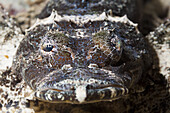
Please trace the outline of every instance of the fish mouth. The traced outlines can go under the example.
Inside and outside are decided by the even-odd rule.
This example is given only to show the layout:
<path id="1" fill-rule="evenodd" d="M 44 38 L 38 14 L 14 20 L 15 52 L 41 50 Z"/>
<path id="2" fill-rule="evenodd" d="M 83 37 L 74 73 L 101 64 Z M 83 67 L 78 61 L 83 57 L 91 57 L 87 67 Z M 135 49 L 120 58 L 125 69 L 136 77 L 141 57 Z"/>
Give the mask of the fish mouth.
<path id="1" fill-rule="evenodd" d="M 92 84 L 72 84 L 63 85 L 66 87 L 58 87 L 48 86 L 48 88 L 46 83 L 46 87 L 42 88 L 40 89 L 42 90 L 37 90 L 35 93 L 35 97 L 36 97 L 41 100 L 46 101 L 53 103 L 63 103 L 80 104 L 91 103 L 103 101 L 110 101 L 115 100 L 127 94 L 128 93 L 128 89 L 119 84 L 110 84 L 106 85 Z"/>
<path id="2" fill-rule="evenodd" d="M 80 104 L 91 103 L 103 101 L 110 101 L 115 100 L 124 96 L 128 94 L 128 89 L 130 86 L 132 82 L 131 74 L 129 73 L 124 73 L 122 74 L 117 71 L 120 68 L 114 68 L 110 71 L 103 69 L 91 69 L 77 68 L 79 69 L 74 69 L 66 72 L 60 71 L 56 71 L 52 72 L 41 79 L 37 80 L 37 82 L 33 84 L 35 86 L 31 86 L 34 88 L 35 93 L 35 97 L 39 99 L 40 100 L 49 102 L 54 103 L 63 103 Z"/>

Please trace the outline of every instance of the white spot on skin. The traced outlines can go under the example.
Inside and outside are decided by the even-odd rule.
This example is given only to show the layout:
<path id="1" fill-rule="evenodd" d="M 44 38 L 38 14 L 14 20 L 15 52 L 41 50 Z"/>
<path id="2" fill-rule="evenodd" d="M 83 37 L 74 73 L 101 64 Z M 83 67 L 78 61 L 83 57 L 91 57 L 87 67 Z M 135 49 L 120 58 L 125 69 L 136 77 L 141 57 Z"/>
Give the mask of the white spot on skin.
<path id="1" fill-rule="evenodd" d="M 76 89 L 75 94 L 76 92 L 76 98 L 80 103 L 84 102 L 86 97 L 87 97 L 86 90 L 86 86 L 78 86 Z"/>
<path id="2" fill-rule="evenodd" d="M 62 98 L 62 95 L 59 93 L 57 96 L 59 99 Z"/>
<path id="3" fill-rule="evenodd" d="M 52 100 L 51 95 L 52 94 L 48 94 L 48 100 Z"/>
<path id="4" fill-rule="evenodd" d="M 63 102 L 65 98 L 63 97 L 61 99 Z"/>
<path id="5" fill-rule="evenodd" d="M 122 95 L 124 95 L 126 90 L 128 91 L 128 89 L 122 88 L 121 89 L 122 91 Z"/>
<path id="6" fill-rule="evenodd" d="M 72 68 L 70 64 L 65 64 L 64 66 L 63 64 L 62 70 L 71 70 L 73 67 Z"/>
<path id="7" fill-rule="evenodd" d="M 40 97 L 40 92 L 38 92 L 40 91 L 36 92 L 36 96 L 39 97 Z"/>
<path id="8" fill-rule="evenodd" d="M 88 68 L 92 68 L 93 69 L 98 68 L 98 65 L 96 64 L 89 64 Z"/>
<path id="9" fill-rule="evenodd" d="M 111 87 L 110 89 L 111 93 L 111 98 L 116 97 L 117 93 L 116 94 L 116 89 Z"/>

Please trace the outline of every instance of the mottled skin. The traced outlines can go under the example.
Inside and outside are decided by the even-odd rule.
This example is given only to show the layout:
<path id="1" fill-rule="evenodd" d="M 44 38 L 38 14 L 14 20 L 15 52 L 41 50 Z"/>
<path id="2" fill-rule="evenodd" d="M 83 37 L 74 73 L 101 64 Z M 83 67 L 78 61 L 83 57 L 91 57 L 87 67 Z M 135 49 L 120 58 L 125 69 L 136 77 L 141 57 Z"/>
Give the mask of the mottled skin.
<path id="1" fill-rule="evenodd" d="M 13 68 L 18 74 L 22 76 L 27 83 L 35 92 L 35 96 L 40 99 L 48 102 L 65 103 L 72 103 L 76 104 L 83 103 L 88 103 L 102 101 L 114 100 L 128 93 L 128 89 L 137 82 L 150 64 L 146 66 L 144 59 L 149 58 L 148 52 L 145 40 L 137 30 L 136 25 L 127 19 L 126 16 L 122 17 L 112 17 L 106 13 L 91 15 L 77 16 L 79 15 L 62 16 L 58 15 L 54 10 L 50 17 L 43 20 L 39 20 L 35 25 L 28 30 L 26 36 L 21 43 L 13 63 Z"/>
<path id="2" fill-rule="evenodd" d="M 86 72 L 93 70 L 93 72 L 98 69 L 102 70 L 104 69 L 110 74 L 106 74 L 106 78 L 113 78 L 112 74 L 117 76 L 113 81 L 117 80 L 119 85 L 112 85 L 112 87 L 104 87 L 100 84 L 97 84 L 101 80 L 97 80 L 96 84 L 92 85 L 97 87 L 90 87 L 92 81 L 84 82 L 81 80 L 81 85 L 79 85 L 80 81 L 74 81 L 75 88 L 77 90 L 67 90 L 67 94 L 65 90 L 61 91 L 57 90 L 53 92 L 49 90 L 51 86 L 47 86 L 45 90 L 42 86 L 39 86 L 35 83 L 40 83 L 40 80 L 33 83 L 29 82 L 34 79 L 21 79 L 20 76 L 25 77 L 23 74 L 26 66 L 22 68 L 20 66 L 24 65 L 24 60 L 25 56 L 21 57 L 23 54 L 19 52 L 24 47 L 29 45 L 26 43 L 22 42 L 19 50 L 11 70 L 10 68 L 4 72 L 0 72 L 0 108 L 1 112 L 15 112 L 19 113 L 24 112 L 44 112 L 77 113 L 114 113 L 133 113 L 131 112 L 140 113 L 152 113 L 157 112 L 168 113 L 169 107 L 169 86 L 163 76 L 166 68 L 168 76 L 168 59 L 161 53 L 168 52 L 167 48 L 168 40 L 169 23 L 162 24 L 156 31 L 150 33 L 148 38 L 155 46 L 159 52 L 149 51 L 152 47 L 147 45 L 147 43 L 143 37 L 135 30 L 136 26 L 126 19 L 115 17 L 111 19 L 109 16 L 104 16 L 107 18 L 98 18 L 98 20 L 109 21 L 119 29 L 113 29 L 114 38 L 111 38 L 110 42 L 113 46 L 108 45 L 107 47 L 115 47 L 114 52 L 114 59 L 107 61 L 114 61 L 112 64 L 105 61 L 106 66 L 103 66 L 99 59 L 94 59 L 98 65 L 92 64 L 87 67 L 77 68 L 78 72 Z M 103 48 L 103 44 L 107 44 L 106 37 L 111 36 L 106 32 L 107 28 L 90 35 L 91 31 L 88 31 L 86 25 L 86 29 L 82 30 L 80 35 L 86 39 L 81 43 L 75 43 L 76 46 L 70 46 L 74 52 L 80 50 L 84 47 L 87 47 L 83 50 L 87 50 L 93 45 L 91 42 L 96 42 L 97 39 L 100 39 L 99 47 Z M 17 36 L 17 39 L 21 38 L 17 33 L 21 34 L 20 30 L 16 33 L 18 27 L 12 22 L 14 21 L 3 9 L 2 14 L 3 19 L 0 18 L 2 26 L 0 27 L 2 32 L 1 36 L 11 36 L 14 40 Z M 55 22 L 59 24 L 61 18 L 50 18 L 56 22 L 42 20 L 28 30 L 25 38 L 30 37 L 31 34 L 37 34 L 41 30 L 33 31 L 37 28 L 50 25 Z M 67 43 L 67 37 L 71 37 L 69 42 L 80 42 L 75 36 L 74 40 L 71 35 L 79 36 L 76 34 L 71 34 L 67 33 L 67 36 L 63 35 L 62 30 L 57 33 L 49 33 L 45 36 L 54 37 L 64 37 L 62 43 Z M 49 52 L 52 47 L 51 44 L 47 44 L 48 38 L 44 38 L 41 42 L 41 47 L 39 50 L 43 57 L 45 51 Z M 97 21 L 86 15 L 86 22 L 83 22 L 82 19 L 78 19 L 82 24 L 78 24 L 74 17 L 65 18 L 64 20 L 68 22 L 67 20 L 72 20 L 72 27 L 75 28 L 73 23 L 80 25 L 80 26 L 89 21 Z M 121 92 L 122 90 L 118 91 L 118 86 L 122 85 L 125 88 L 129 90 L 128 95 L 124 96 Z M 129 75 L 121 76 L 122 73 L 128 73 L 134 69 L 143 74 L 134 74 L 132 71 Z M 165 61 L 160 66 L 157 59 L 157 54 L 160 54 L 159 59 Z M 34 90 L 37 88 L 26 84 L 23 80 L 27 81 L 27 84 L 36 84 L 40 90 Z M 65 82 L 60 82 L 60 85 L 71 87 L 64 84 L 71 82 L 68 78 Z M 66 103 L 79 103 L 98 102 L 96 103 L 74 105 Z M 122 83 L 126 77 L 132 77 L 131 81 Z M 71 66 L 67 65 L 61 67 L 66 72 Z M 75 75 L 69 75 L 74 80 L 79 73 L 72 73 Z M 44 84 L 48 82 L 48 75 L 46 78 L 41 80 Z M 140 53 L 137 61 L 132 59 L 137 57 L 134 53 Z M 39 100 L 35 101 L 35 96 L 48 102 L 44 102 Z M 89 56 L 78 61 L 87 61 L 84 59 L 91 58 L 86 52 L 84 53 Z M 116 93 L 111 93 L 116 97 L 107 96 L 111 91 Z M 55 101 L 56 98 L 51 98 L 52 94 L 53 97 L 62 98 Z M 33 42 L 30 43 L 29 39 L 23 39 L 33 45 Z M 155 57 L 151 67 L 152 57 Z M 36 95 L 29 95 L 33 92 L 36 92 Z M 89 33 L 88 35 L 81 34 L 84 32 Z M 109 102 L 104 102 L 101 100 L 110 100 Z M 38 61 L 42 61 L 41 57 L 39 57 Z M 117 71 L 113 70 L 111 74 L 111 69 L 117 69 Z M 72 93 L 73 97 L 71 101 L 70 99 L 71 95 Z M 120 97 L 123 96 L 121 99 L 113 100 Z M 31 56 L 36 57 L 30 54 L 30 63 L 31 61 Z M 148 67 L 152 68 L 148 72 Z M 161 69 L 162 73 L 159 73 L 159 69 Z M 89 36 L 93 38 L 87 38 L 86 36 Z M 56 50 L 60 53 L 66 53 Z M 54 104 L 49 102 L 58 102 Z M 33 38 L 38 36 L 32 35 Z M 39 34 L 43 34 L 42 30 Z M 120 33 L 120 37 L 116 35 Z M 92 39 L 89 43 L 88 39 Z M 116 54 L 115 50 L 119 50 Z M 100 63 L 103 67 L 99 67 Z M 40 75 L 36 75 L 37 77 L 41 77 Z M 120 79 L 124 79 L 120 83 Z M 11 42 L 9 47 L 12 47 Z M 85 98 L 88 93 L 88 98 Z M 136 38 L 134 40 L 130 37 Z M 54 44 L 58 46 L 59 48 L 59 44 Z M 89 53 L 93 52 L 91 49 Z M 30 66 L 27 62 L 26 65 Z M 90 75 L 93 79 L 94 76 Z M 163 41 L 167 39 L 167 42 Z M 20 58 L 17 58 L 19 54 Z M 78 63 L 74 65 L 78 66 Z M 167 67 L 164 67 L 166 63 Z M 32 70 L 32 74 L 35 74 Z M 84 74 L 82 78 L 85 78 Z M 63 104 L 59 103 L 59 102 L 63 102 Z M 29 86 L 33 89 L 32 91 Z M 114 90 L 115 87 L 117 90 Z M 125 40 L 129 40 L 129 42 Z M 56 52 L 54 51 L 50 53 Z"/>
<path id="3" fill-rule="evenodd" d="M 134 21 L 137 22 L 141 19 L 141 12 L 143 1 L 144 0 L 90 0 L 92 1 L 86 0 L 49 0 L 49 1 L 46 6 L 38 16 L 40 18 L 44 18 L 50 16 L 51 13 L 53 9 L 57 10 L 60 15 L 66 14 L 71 15 L 76 15 L 95 14 L 100 14 L 104 12 L 102 11 L 109 11 L 113 12 L 111 14 L 115 16 L 122 16 L 127 15 L 129 19 Z"/>

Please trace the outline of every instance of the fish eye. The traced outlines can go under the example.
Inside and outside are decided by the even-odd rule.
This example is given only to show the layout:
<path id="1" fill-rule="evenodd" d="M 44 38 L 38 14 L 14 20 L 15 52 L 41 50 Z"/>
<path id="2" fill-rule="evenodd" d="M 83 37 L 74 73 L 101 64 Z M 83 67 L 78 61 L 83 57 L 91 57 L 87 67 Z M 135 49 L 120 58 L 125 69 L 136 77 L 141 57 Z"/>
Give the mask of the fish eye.
<path id="1" fill-rule="evenodd" d="M 121 40 L 120 40 L 117 38 L 112 38 L 111 41 L 112 48 L 113 46 L 115 50 L 116 48 L 117 51 L 121 51 L 122 47 L 122 43 Z"/>
<path id="2" fill-rule="evenodd" d="M 53 51 L 52 50 L 54 46 L 50 43 L 47 43 L 42 45 L 42 49 L 47 52 Z"/>
<path id="3" fill-rule="evenodd" d="M 123 45 L 123 44 L 119 36 L 117 35 L 112 35 L 112 37 L 110 39 L 110 48 L 112 52 L 111 51 L 110 58 L 113 60 L 111 61 L 118 62 L 119 61 L 122 55 Z"/>

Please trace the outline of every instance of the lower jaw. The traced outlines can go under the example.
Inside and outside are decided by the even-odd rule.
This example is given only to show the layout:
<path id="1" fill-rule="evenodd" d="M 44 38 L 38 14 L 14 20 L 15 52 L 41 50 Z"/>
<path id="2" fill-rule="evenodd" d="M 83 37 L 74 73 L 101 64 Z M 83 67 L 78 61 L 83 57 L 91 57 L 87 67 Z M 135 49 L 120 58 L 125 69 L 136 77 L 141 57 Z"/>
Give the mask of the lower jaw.
<path id="1" fill-rule="evenodd" d="M 63 103 L 80 104 L 93 103 L 103 101 L 112 101 L 122 97 L 123 96 L 124 96 L 128 93 L 128 89 L 127 88 L 119 87 L 108 87 L 100 89 L 87 89 L 81 85 L 74 90 L 63 91 L 55 89 L 50 89 L 38 91 L 35 92 L 35 97 L 43 101 L 46 101 L 52 103 Z"/>

